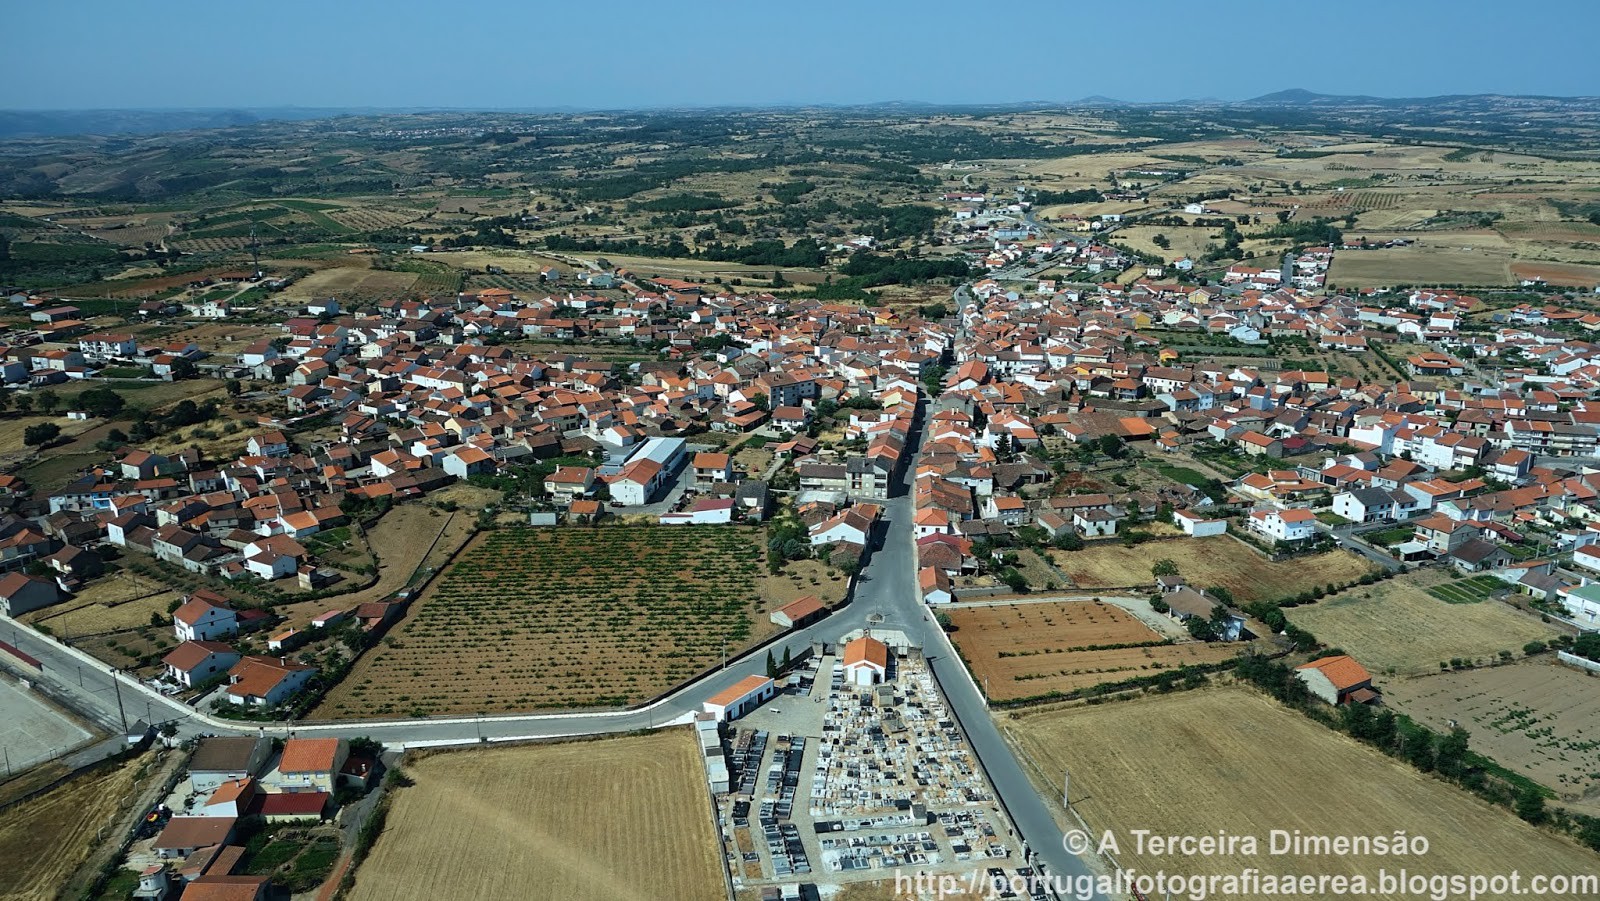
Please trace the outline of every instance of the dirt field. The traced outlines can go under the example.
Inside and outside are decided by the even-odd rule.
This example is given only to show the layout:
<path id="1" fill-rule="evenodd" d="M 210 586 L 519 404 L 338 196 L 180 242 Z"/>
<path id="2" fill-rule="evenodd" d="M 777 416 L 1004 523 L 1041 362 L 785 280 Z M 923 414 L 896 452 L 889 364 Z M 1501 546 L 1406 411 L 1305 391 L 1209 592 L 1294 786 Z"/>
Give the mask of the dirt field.
<path id="1" fill-rule="evenodd" d="M 126 571 L 122 571 L 92 582 L 68 601 L 25 614 L 20 618 L 27 623 L 45 623 L 55 634 L 65 637 L 135 629 L 149 625 L 152 613 L 166 617 L 168 605 L 181 594 L 167 588 L 155 580 Z"/>
<path id="2" fill-rule="evenodd" d="M 1356 579 L 1375 568 L 1362 557 L 1341 550 L 1274 563 L 1231 537 L 1219 536 L 1210 538 L 1182 539 L 1141 544 L 1130 548 L 1118 542 L 1097 542 L 1078 552 L 1050 551 L 1051 560 L 1081 588 L 1098 588 L 1154 585 L 1151 566 L 1157 559 L 1172 559 L 1178 566 L 1180 574 L 1195 587 L 1223 586 L 1241 603 L 1261 599 L 1275 599 L 1328 584 L 1341 584 Z"/>
<path id="3" fill-rule="evenodd" d="M 1454 658 L 1487 659 L 1506 649 L 1517 653 L 1528 641 L 1549 639 L 1556 630 L 1503 603 L 1450 604 L 1427 593 L 1420 585 L 1431 584 L 1430 577 L 1410 576 L 1358 588 L 1310 605 L 1284 609 L 1290 620 L 1326 644 L 1343 648 L 1374 673 L 1394 672 L 1399 674 L 1437 672 L 1439 662 Z"/>
<path id="4" fill-rule="evenodd" d="M 1003 701 L 1077 689 L 1157 673 L 1183 665 L 1217 662 L 1238 655 L 1248 644 L 1186 642 L 1168 645 L 1158 634 L 1122 608 L 1098 601 L 1064 601 L 950 609 L 948 614 L 958 630 L 951 637 L 977 679 L 992 700 Z M 1139 647 L 1114 647 L 1121 645 L 1144 645 Z"/>
<path id="5" fill-rule="evenodd" d="M 504 529 L 483 534 L 429 589 L 381 646 L 368 653 L 314 714 L 318 718 L 466 713 L 624 705 L 649 698 L 746 645 L 775 602 L 762 591 L 761 531 L 734 527 L 671 527 L 616 525 L 593 529 Z M 807 579 L 787 589 L 797 594 L 817 592 Z"/>
<path id="6" fill-rule="evenodd" d="M 87 859 L 96 830 L 110 822 L 135 786 L 141 763 L 137 761 L 78 779 L 39 798 L 0 814 L 0 860 L 7 860 L 7 872 L 0 895 L 4 899 L 55 899 L 71 874 Z"/>
<path id="7" fill-rule="evenodd" d="M 416 273 L 378 270 L 346 266 L 323 269 L 298 280 L 283 292 L 282 298 L 348 297 L 352 295 L 397 295 L 410 289 L 417 280 Z"/>
<path id="8" fill-rule="evenodd" d="M 406 587 L 417 568 L 438 567 L 471 537 L 474 523 L 470 515 L 445 513 L 420 504 L 409 504 L 391 509 L 367 534 L 367 542 L 378 559 L 378 581 L 370 587 L 342 595 L 276 608 L 287 617 L 286 625 L 302 628 L 308 626 L 312 617 L 334 607 L 349 609 L 357 604 L 388 599 Z"/>
<path id="9" fill-rule="evenodd" d="M 1596 868 L 1595 854 L 1526 824 L 1513 815 L 1314 722 L 1250 689 L 1230 687 L 1023 715 L 1008 727 L 1024 750 L 1039 790 L 1059 806 L 1062 771 L 1071 768 L 1073 808 L 1087 820 L 1093 835 L 1109 829 L 1119 841 L 1121 866 L 1188 874 L 1235 873 L 1249 866 L 1279 876 L 1338 873 L 1376 878 L 1379 867 L 1448 874 L 1587 874 Z M 1398 830 L 1429 839 L 1427 857 L 1268 855 L 1271 829 L 1313 835 L 1391 835 Z M 1258 851 L 1189 856 L 1137 853 L 1132 830 L 1149 830 L 1158 836 L 1257 836 Z"/>
<path id="10" fill-rule="evenodd" d="M 1503 286 L 1512 283 L 1508 256 L 1491 254 L 1476 248 L 1469 250 L 1453 246 L 1431 246 L 1448 239 L 1433 239 L 1429 245 L 1368 251 L 1345 251 L 1336 254 L 1328 275 L 1328 284 L 1343 287 L 1379 287 L 1401 285 L 1431 285 Z"/>
<path id="11" fill-rule="evenodd" d="M 1600 812 L 1600 697 L 1600 682 L 1580 671 L 1545 659 L 1518 664 L 1395 680 L 1384 685 L 1386 704 L 1443 733 L 1453 720 L 1471 733 L 1473 746 L 1500 763 L 1556 790 L 1567 804 L 1592 815 Z"/>
<path id="12" fill-rule="evenodd" d="M 1160 257 L 1166 260 L 1174 260 L 1184 256 L 1199 259 L 1208 251 L 1221 245 L 1221 231 L 1216 229 L 1170 226 L 1131 226 L 1117 231 L 1115 239 L 1116 243 L 1124 244 L 1138 251 Z M 1164 235 L 1169 243 L 1169 248 L 1163 248 L 1152 242 L 1156 235 Z"/>
<path id="13" fill-rule="evenodd" d="M 436 898 L 523 899 L 533 897 L 604 901 L 679 899 L 701 901 L 723 897 L 724 883 L 697 744 L 688 730 L 676 729 L 652 734 L 589 742 L 448 753 L 424 758 L 406 766 L 416 785 L 399 790 L 382 835 L 356 876 L 353 901 L 417 901 Z"/>
<path id="14" fill-rule="evenodd" d="M 1525 262 L 1520 261 L 1512 264 L 1512 272 L 1518 279 L 1539 278 L 1551 285 L 1591 289 L 1600 285 L 1600 265 L 1587 265 L 1531 261 Z"/>
<path id="15" fill-rule="evenodd" d="M 281 327 L 276 325 L 259 325 L 225 322 L 208 322 L 188 325 L 166 336 L 166 342 L 191 341 L 210 353 L 235 354 L 255 341 L 277 337 L 283 334 Z"/>

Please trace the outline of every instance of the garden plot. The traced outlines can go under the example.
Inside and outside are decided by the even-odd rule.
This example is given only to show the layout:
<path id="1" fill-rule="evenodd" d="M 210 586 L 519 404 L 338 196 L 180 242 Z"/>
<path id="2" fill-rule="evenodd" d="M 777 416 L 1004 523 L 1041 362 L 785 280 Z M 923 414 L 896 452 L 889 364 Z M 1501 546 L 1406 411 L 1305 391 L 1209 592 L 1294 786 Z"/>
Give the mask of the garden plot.
<path id="1" fill-rule="evenodd" d="M 317 714 L 326 717 L 421 715 L 619 706 L 649 699 L 743 648 L 753 637 L 755 619 L 766 607 L 759 586 L 764 570 L 760 530 L 734 527 L 613 526 L 597 528 L 509 529 L 486 533 L 463 553 L 399 628 L 367 655 Z"/>
<path id="2" fill-rule="evenodd" d="M 1153 676 L 1185 666 L 1207 665 L 1230 659 L 1250 646 L 1245 643 L 1170 642 L 1122 608 L 1098 600 L 1090 601 L 1036 602 L 952 609 L 947 613 L 957 630 L 950 636 L 990 700 L 1005 701 L 1066 692 L 1139 677 Z"/>
<path id="3" fill-rule="evenodd" d="M 1446 731 L 1452 722 L 1470 731 L 1472 746 L 1501 764 L 1554 789 L 1564 802 L 1590 815 L 1600 813 L 1600 694 L 1592 677 L 1578 670 L 1550 663 L 1530 661 L 1512 666 L 1499 666 L 1390 681 L 1384 687 L 1386 703 L 1432 729 Z"/>
<path id="4" fill-rule="evenodd" d="M 1366 587 L 1353 589 L 1314 604 L 1285 609 L 1291 623 L 1305 629 L 1327 645 L 1344 649 L 1375 674 L 1429 672 L 1454 659 L 1471 661 L 1495 659 L 1501 650 L 1515 652 L 1530 641 L 1550 639 L 1557 631 L 1536 618 L 1500 602 L 1450 603 L 1435 596 L 1417 583 L 1430 577 L 1415 574 Z"/>

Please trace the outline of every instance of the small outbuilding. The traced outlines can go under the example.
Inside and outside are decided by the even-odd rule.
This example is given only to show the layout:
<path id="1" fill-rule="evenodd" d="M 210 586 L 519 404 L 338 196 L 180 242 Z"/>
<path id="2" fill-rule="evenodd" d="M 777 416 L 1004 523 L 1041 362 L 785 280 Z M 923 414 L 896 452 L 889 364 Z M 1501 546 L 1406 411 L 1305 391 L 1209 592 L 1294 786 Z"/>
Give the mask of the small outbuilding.
<path id="1" fill-rule="evenodd" d="M 887 677 L 888 661 L 888 647 L 882 642 L 868 636 L 863 636 L 846 643 L 842 659 L 846 682 L 859 686 L 870 686 L 881 682 Z"/>
<path id="2" fill-rule="evenodd" d="M 750 675 L 704 702 L 704 710 L 714 715 L 718 721 L 730 721 L 747 714 L 776 695 L 776 686 L 774 680 L 766 676 Z"/>

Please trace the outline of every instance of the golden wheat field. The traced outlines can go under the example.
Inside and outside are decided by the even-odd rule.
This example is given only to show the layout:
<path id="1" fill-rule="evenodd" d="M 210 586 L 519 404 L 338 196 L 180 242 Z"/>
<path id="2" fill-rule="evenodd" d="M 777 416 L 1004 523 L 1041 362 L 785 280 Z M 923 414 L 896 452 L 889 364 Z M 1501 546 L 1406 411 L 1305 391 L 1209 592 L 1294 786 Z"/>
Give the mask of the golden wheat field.
<path id="1" fill-rule="evenodd" d="M 602 901 L 677 899 L 696 901 L 724 897 L 723 870 L 696 742 L 690 730 L 676 729 L 645 735 L 585 742 L 441 753 L 421 758 L 405 768 L 416 784 L 399 790 L 372 854 L 358 870 L 352 898 L 356 901 L 419 901 L 438 898 L 521 899 L 536 897 Z"/>

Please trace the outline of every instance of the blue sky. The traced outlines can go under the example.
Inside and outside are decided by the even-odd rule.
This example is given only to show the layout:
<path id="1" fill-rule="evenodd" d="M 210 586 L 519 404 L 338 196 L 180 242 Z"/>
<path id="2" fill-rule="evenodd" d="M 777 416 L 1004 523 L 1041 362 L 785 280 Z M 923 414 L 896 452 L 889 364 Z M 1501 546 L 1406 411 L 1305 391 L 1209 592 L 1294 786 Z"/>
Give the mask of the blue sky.
<path id="1" fill-rule="evenodd" d="M 9 76 L 0 86 L 0 109 L 308 106 L 623 108 L 797 103 L 1069 101 L 1095 94 L 1137 101 L 1211 97 L 1237 100 L 1296 86 L 1327 93 L 1421 96 L 1448 93 L 1600 94 L 1592 42 L 1600 22 L 1600 4 L 1590 0 L 1538 0 L 1513 6 L 1481 0 L 1352 0 L 1328 4 L 1288 4 L 1246 0 L 1110 2 L 885 2 L 669 0 L 419 2 L 167 0 L 155 3 L 99 0 L 3 0 Z"/>

